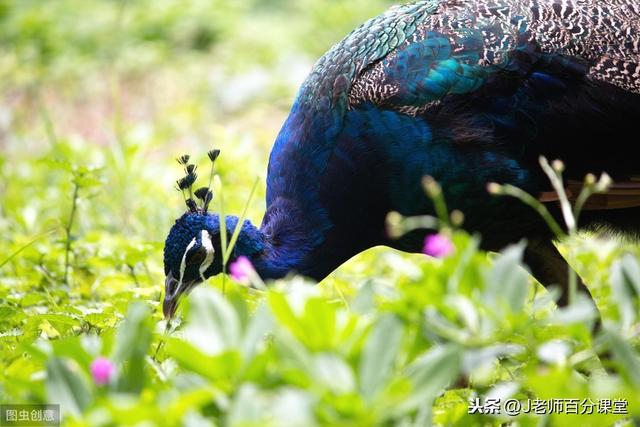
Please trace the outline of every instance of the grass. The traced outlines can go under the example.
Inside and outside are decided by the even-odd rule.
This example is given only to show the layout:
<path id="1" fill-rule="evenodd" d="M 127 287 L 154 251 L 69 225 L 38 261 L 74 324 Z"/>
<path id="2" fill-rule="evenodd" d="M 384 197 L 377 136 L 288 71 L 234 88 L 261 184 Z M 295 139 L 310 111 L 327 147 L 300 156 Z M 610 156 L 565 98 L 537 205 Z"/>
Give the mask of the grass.
<path id="1" fill-rule="evenodd" d="M 440 261 L 377 247 L 353 258 L 317 286 L 295 276 L 271 284 L 267 291 L 255 291 L 218 276 L 192 293 L 179 319 L 168 326 L 162 318 L 162 247 L 168 228 L 184 209 L 183 198 L 172 188 L 181 172 L 174 159 L 186 151 L 204 163 L 212 146 L 223 150 L 215 168 L 224 186 L 224 213 L 241 215 L 259 224 L 265 201 L 264 178 L 270 147 L 284 120 L 298 84 L 315 59 L 353 27 L 391 4 L 385 1 L 173 1 L 90 2 L 67 0 L 50 2 L 0 1 L 0 394 L 0 403 L 61 403 L 65 425 L 225 425 L 232 426 L 501 425 L 515 420 L 504 415 L 469 414 L 469 402 L 489 397 L 540 400 L 559 398 L 611 402 L 611 410 L 590 415 L 524 414 L 516 418 L 517 425 L 631 425 L 630 417 L 640 417 L 639 314 L 640 274 L 638 246 L 573 235 L 561 247 L 590 288 L 605 322 L 602 333 L 592 334 L 594 307 L 579 296 L 569 308 L 557 310 L 550 295 L 518 267 L 521 245 L 497 256 L 479 251 L 476 237 L 451 229 L 455 253 Z M 107 357 L 117 369 L 108 385 L 95 384 L 90 365 L 99 356 Z M 606 372 L 594 354 L 606 350 L 614 354 Z M 613 413 L 613 401 L 626 401 L 629 415 Z M 400 224 L 400 228 L 434 219 L 420 218 Z M 445 208 L 440 220 L 449 223 Z"/>

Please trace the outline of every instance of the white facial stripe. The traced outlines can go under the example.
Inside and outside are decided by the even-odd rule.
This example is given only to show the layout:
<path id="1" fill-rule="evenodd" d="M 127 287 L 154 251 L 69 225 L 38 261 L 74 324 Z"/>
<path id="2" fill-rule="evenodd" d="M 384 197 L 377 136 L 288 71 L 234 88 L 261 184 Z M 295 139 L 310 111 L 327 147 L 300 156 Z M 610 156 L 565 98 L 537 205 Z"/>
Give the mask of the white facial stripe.
<path id="1" fill-rule="evenodd" d="M 196 238 L 193 238 L 187 247 L 185 251 L 181 260 L 180 271 L 180 275 L 179 280 L 178 289 L 179 291 L 182 287 L 184 274 L 186 267 L 186 256 L 189 251 L 196 243 Z"/>
<path id="2" fill-rule="evenodd" d="M 205 230 L 202 230 L 201 235 L 202 246 L 206 249 L 206 256 L 199 269 L 200 278 L 203 282 L 205 280 L 204 273 L 209 267 L 212 263 L 214 258 L 215 252 L 209 233 Z"/>

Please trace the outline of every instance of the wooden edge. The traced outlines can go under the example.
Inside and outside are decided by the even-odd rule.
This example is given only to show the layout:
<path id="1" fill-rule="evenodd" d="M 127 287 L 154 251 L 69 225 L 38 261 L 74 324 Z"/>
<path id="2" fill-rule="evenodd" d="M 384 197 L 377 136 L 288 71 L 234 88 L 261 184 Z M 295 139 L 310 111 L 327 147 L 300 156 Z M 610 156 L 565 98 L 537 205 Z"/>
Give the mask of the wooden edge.
<path id="1" fill-rule="evenodd" d="M 618 209 L 640 207 L 640 177 L 635 177 L 628 181 L 612 184 L 607 192 L 592 195 L 584 204 L 583 210 L 597 210 Z M 574 202 L 581 191 L 583 186 L 583 182 L 573 181 L 569 181 L 565 191 L 570 202 Z M 543 203 L 555 202 L 559 202 L 560 199 L 556 191 L 541 192 L 538 196 L 538 200 Z"/>

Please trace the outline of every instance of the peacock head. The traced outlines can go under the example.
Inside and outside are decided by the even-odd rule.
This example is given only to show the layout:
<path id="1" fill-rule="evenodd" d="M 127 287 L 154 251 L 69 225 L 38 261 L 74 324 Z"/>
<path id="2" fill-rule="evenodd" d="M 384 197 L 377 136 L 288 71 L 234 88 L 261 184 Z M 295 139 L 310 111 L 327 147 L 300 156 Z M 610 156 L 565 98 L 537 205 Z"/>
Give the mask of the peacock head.
<path id="1" fill-rule="evenodd" d="M 177 189 L 182 192 L 188 211 L 175 221 L 166 239 L 164 251 L 165 289 L 165 298 L 163 304 L 163 311 L 165 318 L 171 318 L 174 314 L 181 296 L 187 294 L 200 283 L 222 271 L 222 252 L 220 248 L 220 224 L 218 215 L 207 212 L 213 197 L 211 189 L 211 178 L 208 186 L 193 191 L 193 185 L 197 179 L 196 166 L 189 163 L 189 155 L 184 155 L 178 158 L 178 163 L 184 167 L 185 176 L 177 181 Z M 212 165 L 210 177 L 213 177 L 213 166 L 220 150 L 213 150 L 208 153 Z"/>
<path id="2" fill-rule="evenodd" d="M 218 274 L 222 271 L 222 257 L 219 216 L 199 210 L 194 212 L 188 211 L 179 218 L 171 228 L 165 242 L 164 252 L 165 288 L 165 298 L 163 304 L 163 311 L 165 318 L 171 318 L 174 314 L 181 296 L 187 294 L 205 280 Z M 227 223 L 237 221 L 236 217 L 228 216 Z"/>

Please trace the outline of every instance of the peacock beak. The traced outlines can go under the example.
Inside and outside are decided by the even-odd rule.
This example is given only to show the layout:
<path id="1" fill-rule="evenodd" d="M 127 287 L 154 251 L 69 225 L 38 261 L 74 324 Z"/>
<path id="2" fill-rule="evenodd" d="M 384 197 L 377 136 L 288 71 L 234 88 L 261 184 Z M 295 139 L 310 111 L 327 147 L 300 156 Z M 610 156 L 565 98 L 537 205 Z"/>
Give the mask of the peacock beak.
<path id="1" fill-rule="evenodd" d="M 165 296 L 163 304 L 163 313 L 166 320 L 171 319 L 175 313 L 178 304 L 178 300 L 180 293 L 178 288 L 179 282 L 176 278 L 175 279 L 170 271 L 165 280 Z"/>

